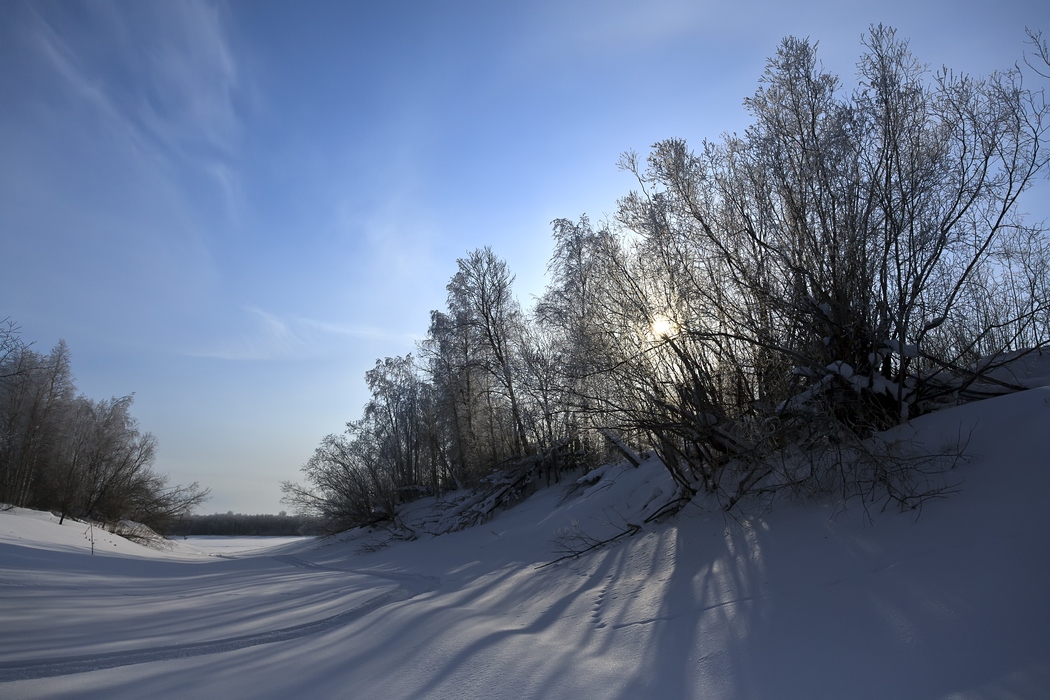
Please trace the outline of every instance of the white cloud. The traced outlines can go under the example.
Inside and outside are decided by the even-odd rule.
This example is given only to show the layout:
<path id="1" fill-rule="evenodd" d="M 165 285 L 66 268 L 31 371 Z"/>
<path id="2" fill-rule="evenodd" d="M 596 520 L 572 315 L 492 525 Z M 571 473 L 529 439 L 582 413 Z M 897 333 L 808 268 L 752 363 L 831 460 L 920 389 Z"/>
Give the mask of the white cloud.
<path id="1" fill-rule="evenodd" d="M 349 340 L 394 341 L 403 344 L 412 344 L 417 338 L 410 335 L 391 333 L 372 327 L 293 316 L 279 316 L 254 306 L 245 306 L 240 315 L 241 330 L 227 333 L 182 353 L 190 356 L 234 361 L 303 360 L 337 356 L 346 353 Z"/>
<path id="2" fill-rule="evenodd" d="M 299 358 L 313 354 L 314 350 L 309 343 L 294 332 L 287 322 L 272 314 L 258 308 L 249 306 L 243 309 L 239 319 L 243 327 L 241 331 L 217 338 L 198 347 L 184 351 L 187 355 L 207 358 L 238 361 L 269 360 Z"/>

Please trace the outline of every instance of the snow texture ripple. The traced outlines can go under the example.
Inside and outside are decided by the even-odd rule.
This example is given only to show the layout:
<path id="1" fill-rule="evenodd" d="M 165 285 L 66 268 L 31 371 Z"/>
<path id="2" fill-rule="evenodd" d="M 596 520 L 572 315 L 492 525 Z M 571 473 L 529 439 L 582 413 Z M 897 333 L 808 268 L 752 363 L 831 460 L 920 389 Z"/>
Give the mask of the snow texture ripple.
<path id="1" fill-rule="evenodd" d="M 358 570 L 345 570 L 309 563 L 290 555 L 280 555 L 271 558 L 298 568 L 343 571 L 396 581 L 399 585 L 343 612 L 315 621 L 264 632 L 196 643 L 179 644 L 125 652 L 115 652 L 74 657 L 44 659 L 28 663 L 23 662 L 4 664 L 0 662 L 0 682 L 46 678 L 145 663 L 222 653 L 260 645 L 293 640 L 337 628 L 391 603 L 407 600 L 437 587 L 437 579 L 432 577 Z"/>

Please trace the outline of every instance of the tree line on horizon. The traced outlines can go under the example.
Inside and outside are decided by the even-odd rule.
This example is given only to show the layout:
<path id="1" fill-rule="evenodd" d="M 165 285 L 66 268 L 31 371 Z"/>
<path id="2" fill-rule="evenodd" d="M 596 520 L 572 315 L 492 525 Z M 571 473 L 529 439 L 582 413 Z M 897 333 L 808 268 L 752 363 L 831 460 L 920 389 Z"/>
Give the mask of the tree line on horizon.
<path id="1" fill-rule="evenodd" d="M 627 152 L 619 163 L 637 181 L 610 221 L 556 219 L 546 291 L 528 311 L 514 297 L 512 271 L 488 246 L 467 254 L 448 284 L 445 308 L 433 311 L 426 336 L 412 355 L 382 359 L 364 376 L 372 397 L 343 433 L 326 436 L 302 470 L 305 484 L 284 483 L 285 502 L 338 528 L 389 520 L 405 500 L 479 484 L 496 469 L 583 469 L 606 461 L 615 442 L 656 453 L 674 478 L 683 504 L 699 492 L 712 493 L 727 510 L 755 493 L 828 494 L 913 508 L 942 489 L 929 483 L 931 461 L 902 455 L 872 440 L 879 432 L 936 409 L 1015 387 L 995 373 L 996 367 L 1050 341 L 1050 242 L 1045 224 L 1025 221 L 1018 198 L 1048 172 L 1048 109 L 1043 91 L 1027 84 L 1046 77 L 1047 47 L 1040 34 L 1029 33 L 1034 62 L 979 78 L 922 66 L 893 30 L 879 25 L 865 39 L 852 90 L 824 69 L 810 40 L 786 38 L 769 61 L 755 94 L 743 101 L 753 121 L 743 134 L 728 134 L 693 148 L 680 138 L 661 141 L 644 158 Z"/>
<path id="2" fill-rule="evenodd" d="M 94 400 L 78 392 L 73 379 L 69 348 L 62 340 L 47 354 L 38 353 L 22 340 L 17 325 L 9 319 L 0 323 L 0 503 L 55 512 L 63 522 L 65 518 L 90 519 L 115 527 L 121 521 L 134 521 L 163 533 L 172 521 L 190 512 L 207 499 L 209 491 L 194 484 L 170 487 L 167 478 L 153 469 L 158 443 L 152 434 L 141 431 L 137 420 L 130 414 L 133 396 Z"/>
<path id="3" fill-rule="evenodd" d="M 172 521 L 165 531 L 168 536 L 314 536 L 323 534 L 323 521 L 318 518 L 302 515 L 289 515 L 283 511 L 278 514 L 243 514 L 230 511 L 226 513 L 200 514 L 186 514 Z"/>

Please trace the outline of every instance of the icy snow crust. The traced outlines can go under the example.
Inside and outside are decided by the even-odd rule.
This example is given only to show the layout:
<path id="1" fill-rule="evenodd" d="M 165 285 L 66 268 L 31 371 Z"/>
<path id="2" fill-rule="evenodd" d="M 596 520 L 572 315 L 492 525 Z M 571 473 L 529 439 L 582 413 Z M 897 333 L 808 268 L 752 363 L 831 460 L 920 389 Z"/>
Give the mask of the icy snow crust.
<path id="1" fill-rule="evenodd" d="M 588 478 L 540 490 L 525 502 L 470 530 L 375 548 L 377 535 L 361 533 L 218 557 L 178 542 L 172 551 L 153 551 L 95 530 L 97 555 L 91 557 L 84 525 L 29 511 L 0 511 L 0 697 L 9 698 L 609 698 L 1034 698 L 1050 696 L 1050 532 L 1045 501 L 1050 491 L 1050 389 L 1038 388 L 928 415 L 898 430 L 934 447 L 970 431 L 971 462 L 955 469 L 961 493 L 926 505 L 921 513 L 864 513 L 859 504 L 793 505 L 785 503 L 746 522 L 728 520 L 703 502 L 690 505 L 671 522 L 645 525 L 638 534 L 574 559 L 539 569 L 574 532 L 602 539 L 643 518 L 674 491 L 659 463 L 611 466 Z"/>

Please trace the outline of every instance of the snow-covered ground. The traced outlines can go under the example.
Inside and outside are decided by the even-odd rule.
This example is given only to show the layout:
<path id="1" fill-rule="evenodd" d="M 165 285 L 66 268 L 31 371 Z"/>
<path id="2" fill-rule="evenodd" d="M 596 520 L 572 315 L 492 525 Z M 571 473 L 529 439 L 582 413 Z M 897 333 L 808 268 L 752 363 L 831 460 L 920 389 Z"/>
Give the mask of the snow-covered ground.
<path id="1" fill-rule="evenodd" d="M 172 551 L 152 551 L 96 531 L 96 555 L 91 556 L 84 526 L 27 511 L 0 512 L 0 698 L 17 698 L 624 698 L 1050 698 L 1050 420 L 1050 388 L 1037 388 L 914 420 L 916 439 L 938 446 L 971 430 L 968 462 L 954 471 L 961 493 L 925 504 L 921 513 L 865 513 L 858 503 L 823 506 L 785 504 L 743 523 L 693 504 L 674 519 L 581 557 L 538 568 L 555 557 L 553 540 L 575 530 L 601 535 L 636 519 L 670 483 L 657 463 L 616 467 L 570 494 L 565 484 L 541 490 L 526 502 L 469 531 L 399 543 L 364 553 L 373 536 L 351 535 L 242 552 L 209 552 L 177 541 Z"/>

